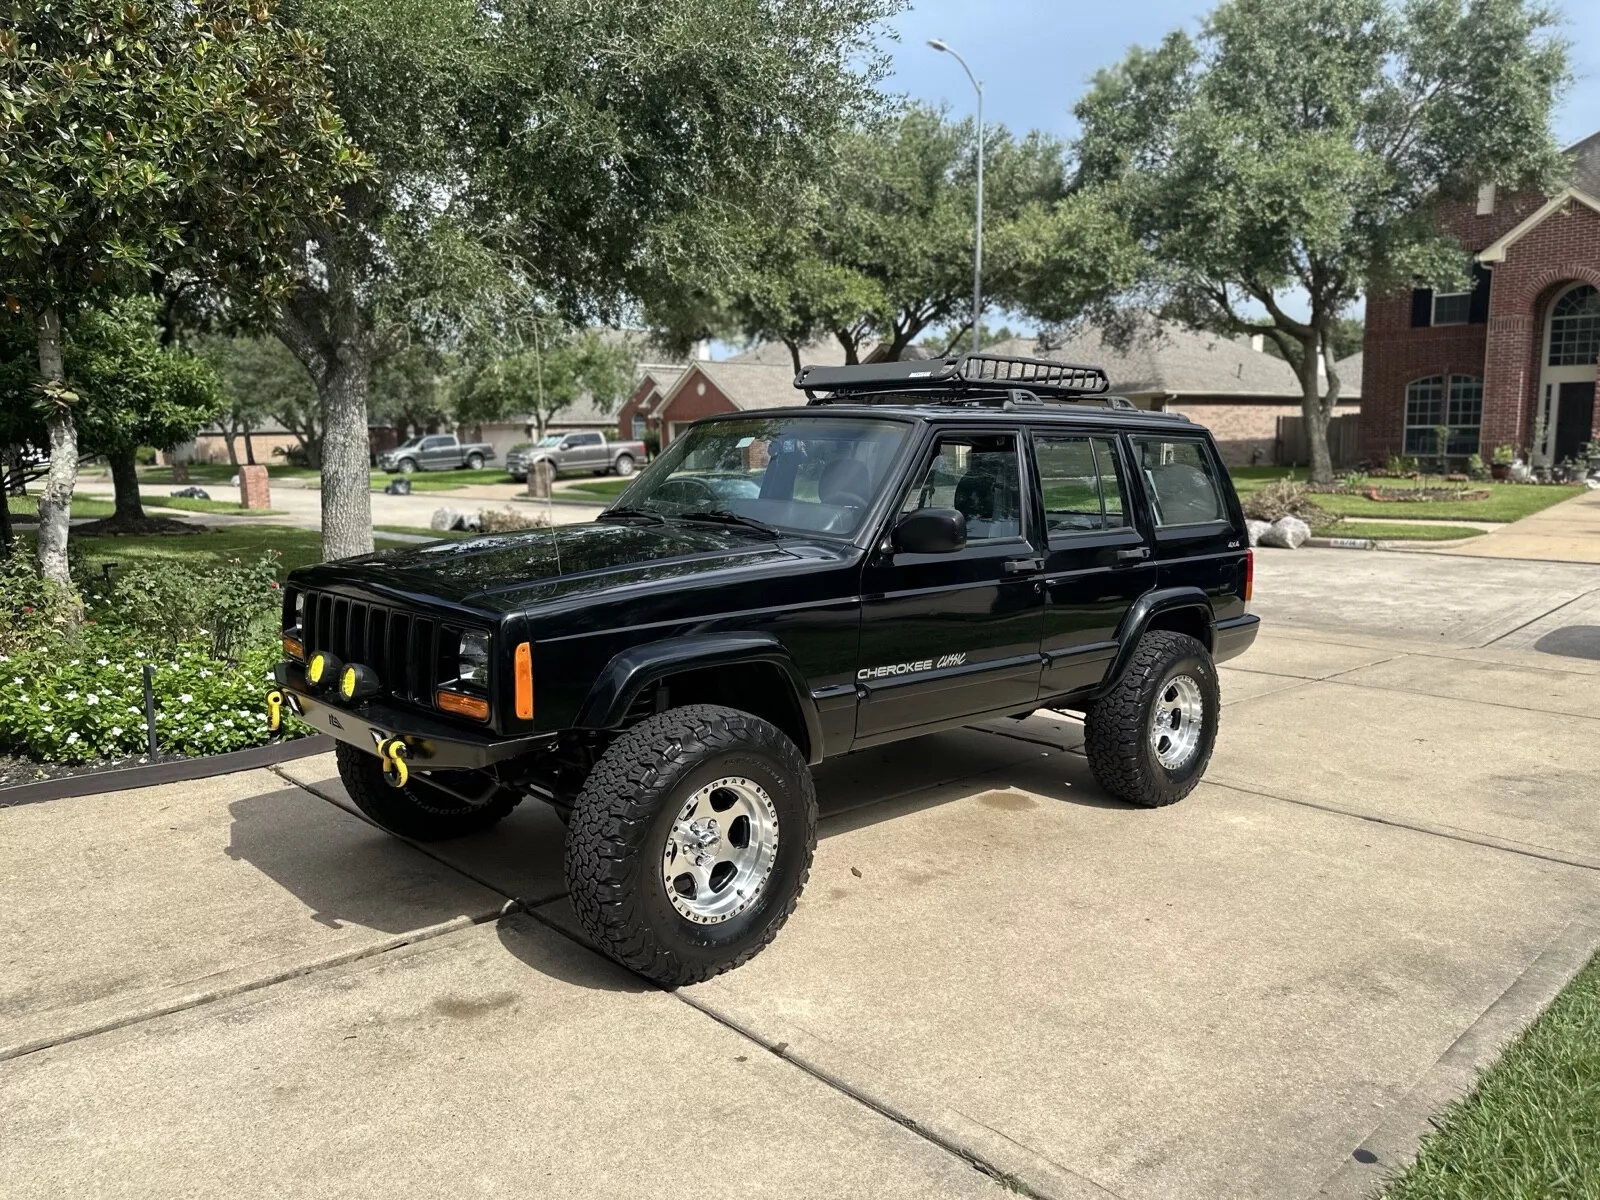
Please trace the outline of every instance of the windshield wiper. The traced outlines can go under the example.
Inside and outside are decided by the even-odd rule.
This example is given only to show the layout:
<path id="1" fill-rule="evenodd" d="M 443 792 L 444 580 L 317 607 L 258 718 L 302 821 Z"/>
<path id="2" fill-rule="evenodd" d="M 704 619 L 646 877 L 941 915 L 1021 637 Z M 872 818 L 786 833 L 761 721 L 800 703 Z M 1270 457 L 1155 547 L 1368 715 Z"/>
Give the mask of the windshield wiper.
<path id="1" fill-rule="evenodd" d="M 638 519 L 644 519 L 653 524 L 665 524 L 665 517 L 658 512 L 630 506 L 622 506 L 609 509 L 601 513 L 597 520 L 605 520 L 609 518 Z"/>
<path id="2" fill-rule="evenodd" d="M 758 532 L 770 538 L 780 538 L 784 535 L 778 528 L 754 518 L 742 515 L 727 509 L 713 509 L 678 514 L 681 520 L 704 520 L 726 525 L 738 525 Z"/>

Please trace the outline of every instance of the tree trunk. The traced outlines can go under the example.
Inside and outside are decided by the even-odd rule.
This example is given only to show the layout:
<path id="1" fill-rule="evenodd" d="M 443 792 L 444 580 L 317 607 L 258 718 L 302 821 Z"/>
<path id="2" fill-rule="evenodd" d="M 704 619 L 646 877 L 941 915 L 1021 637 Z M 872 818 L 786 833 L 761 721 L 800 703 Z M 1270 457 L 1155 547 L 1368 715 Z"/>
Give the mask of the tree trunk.
<path id="1" fill-rule="evenodd" d="M 14 548 L 14 528 L 9 510 L 11 463 L 12 455 L 10 450 L 6 448 L 0 455 L 0 554 L 9 557 Z"/>
<path id="2" fill-rule="evenodd" d="M 231 423 L 220 423 L 222 428 L 230 464 L 237 469 L 239 462 L 236 446 L 236 439 L 237 435 L 235 429 Z"/>
<path id="3" fill-rule="evenodd" d="M 71 587 L 67 555 L 71 505 L 78 463 L 77 434 L 71 409 L 57 394 L 64 386 L 60 315 L 53 306 L 40 312 L 36 320 L 40 374 L 46 387 L 51 391 L 46 419 L 50 458 L 45 487 L 40 495 L 38 509 L 37 557 L 42 576 L 64 587 Z"/>
<path id="4" fill-rule="evenodd" d="M 113 520 L 119 523 L 139 522 L 145 520 L 136 468 L 136 447 L 131 445 L 110 451 L 107 455 L 113 481 L 115 510 Z"/>
<path id="5" fill-rule="evenodd" d="M 248 465 L 257 465 L 254 454 L 253 445 L 253 432 L 250 423 L 246 422 L 243 428 L 243 435 L 246 452 L 246 461 Z"/>
<path id="6" fill-rule="evenodd" d="M 1310 459 L 1310 479 L 1312 483 L 1327 484 L 1333 483 L 1333 470 L 1328 440 L 1328 427 L 1331 411 L 1325 406 L 1318 368 L 1322 360 L 1321 338 L 1315 333 L 1301 340 L 1302 350 L 1299 374 L 1302 391 L 1302 413 L 1305 425 Z"/>
<path id="7" fill-rule="evenodd" d="M 324 553 L 330 559 L 368 553 L 373 549 L 370 491 L 369 445 L 366 399 L 372 364 L 366 351 L 346 342 L 318 385 L 322 414 L 322 520 Z"/>

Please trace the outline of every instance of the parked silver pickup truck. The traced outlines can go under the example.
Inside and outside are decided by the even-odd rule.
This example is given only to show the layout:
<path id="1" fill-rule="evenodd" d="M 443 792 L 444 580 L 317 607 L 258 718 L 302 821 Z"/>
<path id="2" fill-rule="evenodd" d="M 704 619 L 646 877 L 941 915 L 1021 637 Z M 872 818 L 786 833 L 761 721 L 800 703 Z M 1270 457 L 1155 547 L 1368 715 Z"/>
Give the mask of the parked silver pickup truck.
<path id="1" fill-rule="evenodd" d="M 465 444 L 460 442 L 454 434 L 431 434 L 413 438 L 390 450 L 382 452 L 377 459 L 378 467 L 388 473 L 410 474 L 419 470 L 440 470 L 461 468 L 480 469 L 496 456 L 493 447 L 486 443 Z"/>
<path id="2" fill-rule="evenodd" d="M 506 463 L 508 473 L 518 480 L 525 480 L 535 463 L 542 460 L 549 461 L 557 474 L 572 473 L 616 474 L 624 477 L 629 476 L 647 459 L 647 449 L 641 441 L 611 441 L 599 432 L 572 432 L 564 434 L 549 434 L 536 443 L 515 447 L 508 453 Z"/>

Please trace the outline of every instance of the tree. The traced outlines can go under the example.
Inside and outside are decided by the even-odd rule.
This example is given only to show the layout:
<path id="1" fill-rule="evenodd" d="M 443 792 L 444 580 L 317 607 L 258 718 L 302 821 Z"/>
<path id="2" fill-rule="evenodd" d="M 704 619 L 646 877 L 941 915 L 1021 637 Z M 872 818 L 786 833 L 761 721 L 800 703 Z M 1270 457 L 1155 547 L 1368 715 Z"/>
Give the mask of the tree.
<path id="1" fill-rule="evenodd" d="M 451 420 L 452 372 L 456 366 L 453 355 L 444 354 L 418 342 L 375 364 L 369 400 L 369 419 L 372 424 L 393 426 L 398 433 L 420 433 L 441 427 Z"/>
<path id="2" fill-rule="evenodd" d="M 680 345 L 711 333 L 787 344 L 798 369 L 800 348 L 826 336 L 838 339 L 846 362 L 899 358 L 927 329 L 945 326 L 953 342 L 970 329 L 975 205 L 976 129 L 971 121 L 951 122 L 943 112 L 913 104 L 889 121 L 856 128 L 838 141 L 836 162 L 794 200 L 794 213 L 772 224 L 751 223 L 744 231 L 745 256 L 736 271 L 682 290 L 650 315 L 670 340 Z M 1045 216 L 1067 190 L 1062 145 L 1037 131 L 1017 140 L 1002 127 L 990 127 L 985 134 L 985 299 L 1000 308 L 1016 302 L 1027 268 L 1026 242 L 1013 234 L 1013 225 Z"/>
<path id="3" fill-rule="evenodd" d="M 372 548 L 367 459 L 367 401 L 375 364 L 414 341 L 453 351 L 473 342 L 508 290 L 526 292 L 573 325 L 620 314 L 637 298 L 671 289 L 682 265 L 726 258 L 726 229 L 740 214 L 768 209 L 806 176 L 836 129 L 865 110 L 881 61 L 868 36 L 897 0 L 624 0 L 516 0 L 485 7 L 470 0 L 291 0 L 287 12 L 326 39 L 336 102 L 352 135 L 379 165 L 376 177 L 348 186 L 341 196 L 348 223 L 307 222 L 298 284 L 279 311 L 275 331 L 307 367 L 321 399 L 325 431 L 323 529 L 326 552 L 343 556 Z"/>
<path id="4" fill-rule="evenodd" d="M 85 451 L 104 456 L 110 465 L 115 495 L 114 525 L 135 529 L 144 519 L 136 467 L 136 452 L 143 444 L 166 450 L 193 437 L 196 431 L 216 418 L 226 404 L 219 379 L 207 363 L 182 349 L 163 347 L 154 318 L 154 301 L 144 298 L 113 302 L 104 309 L 89 309 L 76 314 L 65 332 L 64 364 L 69 385 L 82 398 L 74 408 L 75 422 Z"/>
<path id="5" fill-rule="evenodd" d="M 197 350 L 218 373 L 227 406 L 219 419 L 229 443 L 230 458 L 237 466 L 238 460 L 230 429 L 245 431 L 248 461 L 255 462 L 250 446 L 250 432 L 269 417 L 296 436 L 311 467 L 321 463 L 321 428 L 317 394 L 305 369 L 280 341 L 271 337 L 207 335 L 197 340 Z"/>
<path id="6" fill-rule="evenodd" d="M 0 253 L 0 292 L 14 312 L 25 312 L 34 327 L 52 464 L 40 502 L 38 557 L 46 578 L 67 585 L 66 540 L 78 455 L 73 409 L 80 397 L 64 382 L 62 320 L 80 306 L 146 288 L 152 272 L 189 271 L 243 297 L 268 293 L 282 265 L 282 233 L 310 211 L 335 219 L 332 187 L 358 175 L 362 165 L 328 106 L 317 44 L 274 23 L 261 0 L 212 0 L 176 6 L 125 0 L 12 0 L 0 33 Z"/>
<path id="7" fill-rule="evenodd" d="M 529 336 L 530 346 L 468 366 L 456 380 L 456 416 L 462 424 L 504 420 L 522 415 L 531 418 L 536 438 L 542 438 L 551 419 L 587 395 L 601 412 L 609 412 L 625 400 L 637 384 L 634 352 L 625 340 L 607 340 L 598 330 L 588 329 L 564 336 Z"/>
<path id="8" fill-rule="evenodd" d="M 1046 320 L 1071 319 L 1087 297 L 1158 308 L 1197 327 L 1270 338 L 1299 376 L 1315 480 L 1332 479 L 1326 430 L 1342 387 L 1335 362 L 1339 320 L 1364 291 L 1423 282 L 1446 285 L 1467 279 L 1468 256 L 1434 221 L 1435 208 L 1489 181 L 1513 188 L 1550 183 L 1560 165 L 1549 124 L 1554 99 L 1566 78 L 1565 47 L 1551 35 L 1553 15 L 1527 0 L 1414 0 L 1398 8 L 1379 0 L 1228 0 L 1214 11 L 1195 40 L 1180 32 L 1102 72 L 1078 107 L 1077 191 L 1038 240 L 1043 257 L 1060 253 L 1054 296 L 1036 292 L 1029 307 Z M 1084 256 L 1086 246 L 1098 247 L 1098 264 Z"/>

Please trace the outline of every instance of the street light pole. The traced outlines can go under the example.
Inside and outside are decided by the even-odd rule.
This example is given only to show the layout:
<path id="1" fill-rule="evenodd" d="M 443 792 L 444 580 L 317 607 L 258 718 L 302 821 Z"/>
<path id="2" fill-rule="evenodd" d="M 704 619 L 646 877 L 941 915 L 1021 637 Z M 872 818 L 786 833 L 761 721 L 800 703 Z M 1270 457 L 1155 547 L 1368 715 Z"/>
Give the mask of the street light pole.
<path id="1" fill-rule="evenodd" d="M 976 226 L 973 272 L 973 352 L 982 350 L 981 337 L 982 300 L 981 287 L 983 228 L 983 188 L 984 152 L 983 85 L 973 74 L 963 57 L 941 39 L 930 39 L 928 44 L 937 51 L 949 54 L 960 64 L 974 87 L 977 97 L 976 127 L 977 131 Z"/>

